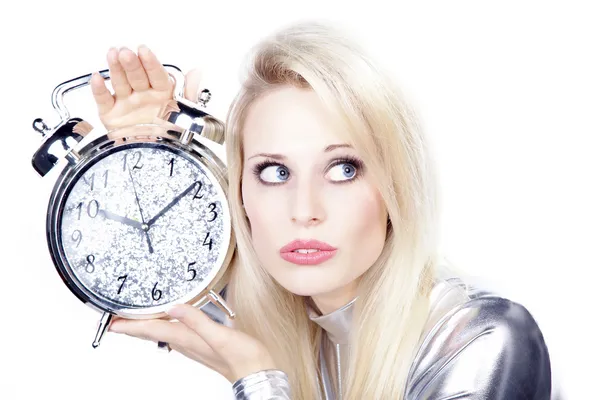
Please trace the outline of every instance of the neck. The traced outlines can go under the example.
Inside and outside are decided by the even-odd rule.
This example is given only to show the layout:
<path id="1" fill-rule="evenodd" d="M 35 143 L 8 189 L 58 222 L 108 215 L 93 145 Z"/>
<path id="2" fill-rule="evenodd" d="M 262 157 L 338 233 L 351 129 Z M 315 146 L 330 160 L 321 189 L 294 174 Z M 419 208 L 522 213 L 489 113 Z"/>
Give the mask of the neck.
<path id="1" fill-rule="evenodd" d="M 328 314 L 342 307 L 347 304 L 355 298 L 357 293 L 357 281 L 352 281 L 352 282 L 333 291 L 312 296 L 311 298 L 318 310 L 323 315 Z"/>

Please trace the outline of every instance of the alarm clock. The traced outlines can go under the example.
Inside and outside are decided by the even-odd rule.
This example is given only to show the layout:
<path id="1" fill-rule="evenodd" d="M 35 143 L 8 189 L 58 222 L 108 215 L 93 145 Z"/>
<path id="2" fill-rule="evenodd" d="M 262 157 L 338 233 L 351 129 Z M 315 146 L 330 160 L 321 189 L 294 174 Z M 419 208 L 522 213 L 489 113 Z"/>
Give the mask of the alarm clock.
<path id="1" fill-rule="evenodd" d="M 201 92 L 196 103 L 183 98 L 183 75 L 177 66 L 165 64 L 169 77 L 175 81 L 173 99 L 158 117 L 160 122 L 128 126 L 104 132 L 90 140 L 83 140 L 91 131 L 91 125 L 80 118 L 71 118 L 64 102 L 64 94 L 90 84 L 92 73 L 59 84 L 52 92 L 52 103 L 61 120 L 54 128 L 39 118 L 34 120 L 33 129 L 43 135 L 43 142 L 32 158 L 32 167 L 42 177 L 59 164 L 63 164 L 48 201 L 46 228 L 47 245 L 55 268 L 64 283 L 76 297 L 102 315 L 92 345 L 96 349 L 114 316 L 131 319 L 167 318 L 166 310 L 174 304 L 187 303 L 201 308 L 210 304 L 232 319 L 236 315 L 223 299 L 228 269 L 235 245 L 227 199 L 226 160 L 216 151 L 224 147 L 224 123 L 204 111 L 212 93 L 206 89 Z M 98 71 L 105 80 L 110 79 L 108 70 Z"/>

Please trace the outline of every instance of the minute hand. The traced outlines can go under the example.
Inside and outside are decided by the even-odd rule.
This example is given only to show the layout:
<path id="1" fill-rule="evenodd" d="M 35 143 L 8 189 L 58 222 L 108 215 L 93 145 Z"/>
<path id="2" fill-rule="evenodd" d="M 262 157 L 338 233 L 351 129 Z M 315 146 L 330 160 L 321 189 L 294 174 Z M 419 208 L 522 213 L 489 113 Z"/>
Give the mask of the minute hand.
<path id="1" fill-rule="evenodd" d="M 192 191 L 194 187 L 199 183 L 197 182 L 192 183 L 187 189 L 177 196 L 164 208 L 152 218 L 147 223 L 148 227 L 151 227 L 156 221 L 159 218 L 163 215 L 169 210 L 176 204 L 191 191 Z"/>

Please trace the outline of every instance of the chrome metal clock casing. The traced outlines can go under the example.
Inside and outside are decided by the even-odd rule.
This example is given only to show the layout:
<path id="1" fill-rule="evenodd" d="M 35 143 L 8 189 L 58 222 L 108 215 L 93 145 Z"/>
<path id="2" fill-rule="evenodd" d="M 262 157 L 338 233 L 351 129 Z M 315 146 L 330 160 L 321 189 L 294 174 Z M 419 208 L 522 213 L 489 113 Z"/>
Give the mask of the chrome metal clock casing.
<path id="1" fill-rule="evenodd" d="M 108 327 L 113 316 L 134 319 L 163 318 L 168 316 L 165 312 L 171 304 L 185 302 L 197 307 L 212 306 L 211 318 L 215 307 L 231 318 L 235 317 L 234 311 L 230 309 L 221 295 L 226 288 L 230 262 L 236 246 L 227 201 L 222 204 L 224 229 L 228 231 L 222 235 L 229 242 L 221 251 L 213 269 L 200 286 L 175 301 L 153 307 L 125 307 L 97 295 L 80 282 L 72 271 L 62 248 L 59 226 L 67 191 L 78 177 L 79 172 L 93 164 L 107 153 L 124 146 L 162 146 L 192 159 L 203 167 L 215 188 L 219 188 L 226 200 L 227 190 L 226 163 L 224 155 L 223 140 L 224 124 L 201 109 L 205 107 L 211 96 L 207 88 L 200 92 L 196 104 L 183 97 L 184 76 L 176 66 L 163 64 L 175 82 L 173 98 L 170 105 L 156 117 L 156 123 L 133 125 L 112 130 L 96 138 L 88 137 L 93 127 L 80 118 L 71 118 L 62 97 L 70 91 L 88 85 L 92 75 L 88 74 L 66 81 L 55 87 L 52 96 L 52 104 L 62 120 L 56 125 L 50 127 L 40 117 L 34 120 L 33 129 L 43 135 L 43 142 L 32 158 L 32 167 L 43 177 L 63 160 L 67 162 L 56 181 L 49 199 L 46 236 L 50 254 L 57 271 L 65 284 L 77 298 L 102 314 L 92 347 L 98 347 L 101 339 Z M 98 71 L 104 79 L 110 79 L 108 70 Z M 219 126 L 223 129 L 206 129 L 208 124 Z"/>
<path id="2" fill-rule="evenodd" d="M 99 311 L 108 312 L 121 317 L 135 319 L 164 317 L 166 311 L 173 302 L 151 307 L 125 307 L 96 294 L 83 285 L 73 272 L 62 247 L 60 229 L 61 217 L 65 204 L 67 191 L 79 177 L 81 172 L 109 153 L 127 146 L 129 147 L 138 145 L 167 147 L 172 151 L 192 159 L 203 166 L 216 188 L 222 192 L 222 198 L 226 199 L 227 185 L 225 164 L 208 147 L 195 138 L 188 144 L 181 143 L 182 132 L 175 130 L 168 130 L 158 125 L 144 124 L 117 129 L 98 138 L 78 151 L 78 161 L 67 164 L 61 173 L 55 185 L 49 200 L 47 222 L 47 241 L 53 261 L 60 276 L 72 292 L 82 301 Z M 226 285 L 222 280 L 232 256 L 235 245 L 228 208 L 223 206 L 223 225 L 225 230 L 223 237 L 228 243 L 227 249 L 219 254 L 217 262 L 200 290 L 176 301 L 177 303 L 184 302 L 201 307 L 211 300 L 207 296 L 211 289 L 219 291 Z"/>

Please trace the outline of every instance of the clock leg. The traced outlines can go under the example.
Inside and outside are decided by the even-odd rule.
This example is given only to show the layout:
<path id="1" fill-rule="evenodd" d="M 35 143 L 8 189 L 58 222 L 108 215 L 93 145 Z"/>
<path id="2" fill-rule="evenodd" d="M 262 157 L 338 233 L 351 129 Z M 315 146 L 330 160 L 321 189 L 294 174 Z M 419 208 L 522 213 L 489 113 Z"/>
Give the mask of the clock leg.
<path id="1" fill-rule="evenodd" d="M 225 301 L 219 294 L 212 290 L 208 293 L 209 300 L 229 316 L 231 319 L 235 318 L 235 312 L 227 305 Z"/>
<path id="2" fill-rule="evenodd" d="M 96 349 L 100 344 L 101 339 L 106 331 L 110 323 L 112 318 L 112 314 L 108 312 L 104 312 L 99 322 L 98 329 L 96 334 L 95 339 L 92 345 Z"/>

